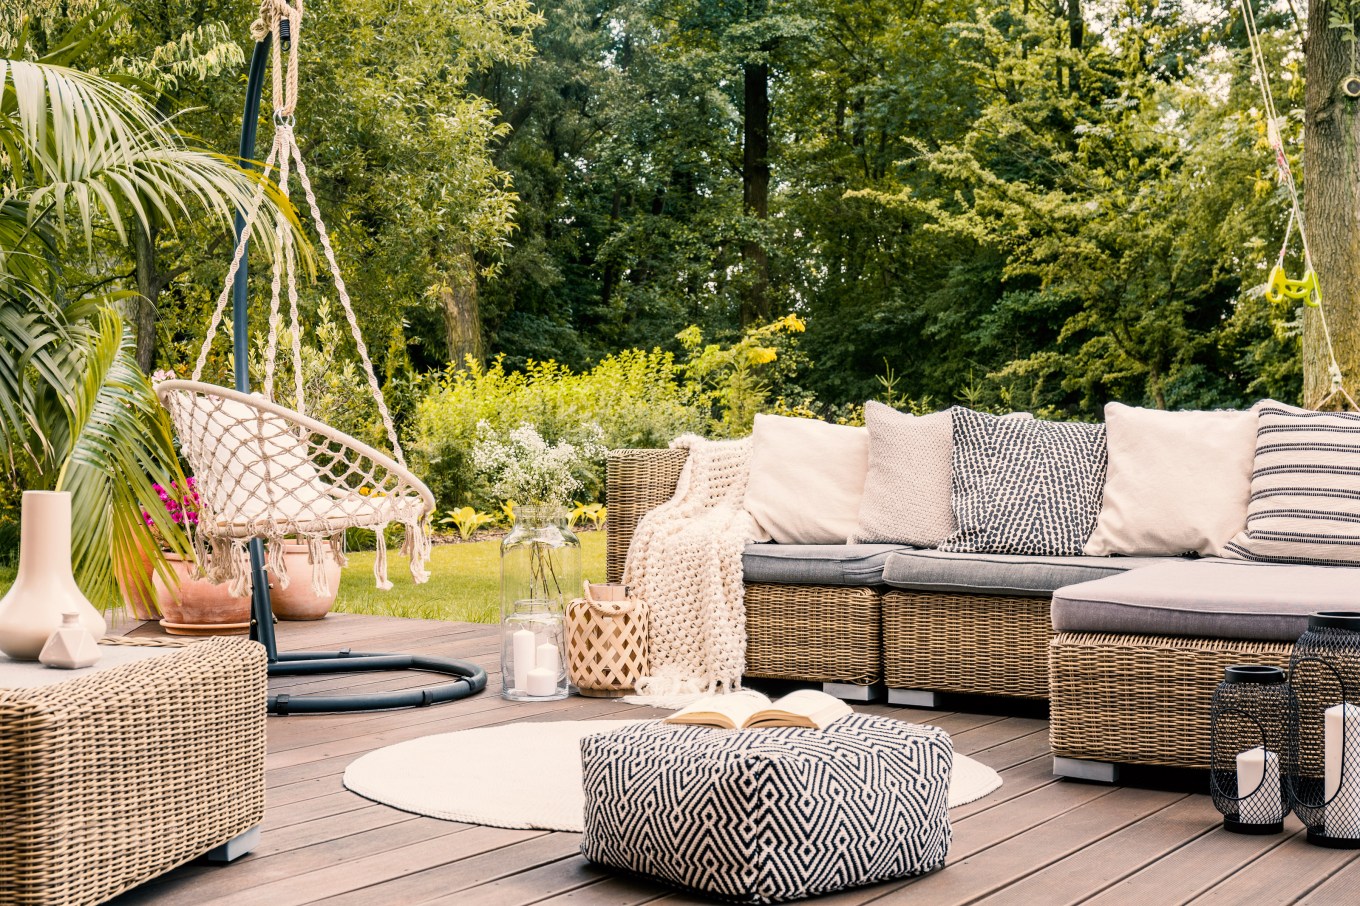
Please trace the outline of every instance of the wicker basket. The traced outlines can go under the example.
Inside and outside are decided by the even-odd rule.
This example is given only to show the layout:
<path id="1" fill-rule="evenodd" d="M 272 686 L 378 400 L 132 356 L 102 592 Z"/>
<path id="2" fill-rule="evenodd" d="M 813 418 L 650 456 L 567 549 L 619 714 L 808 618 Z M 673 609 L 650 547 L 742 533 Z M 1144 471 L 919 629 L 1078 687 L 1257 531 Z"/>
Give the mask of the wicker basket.
<path id="1" fill-rule="evenodd" d="M 582 696 L 602 698 L 621 697 L 632 692 L 638 680 L 648 671 L 648 612 L 643 601 L 627 598 L 627 588 L 616 585 L 592 585 L 587 582 L 584 587 L 585 597 L 572 600 L 567 613 L 568 676 Z"/>
<path id="2" fill-rule="evenodd" d="M 1226 666 L 1242 663 L 1287 667 L 1294 643 L 1286 642 L 1220 640 L 1084 633 L 1059 633 L 1050 645 L 1051 708 L 1049 725 L 1054 756 L 1108 762 L 1194 768 L 1210 768 L 1210 702 Z"/>
<path id="3" fill-rule="evenodd" d="M 933 592 L 890 591 L 883 598 L 884 674 L 888 687 L 1039 699 L 1048 697 L 1048 642 L 1051 637 L 1050 598 Z"/>

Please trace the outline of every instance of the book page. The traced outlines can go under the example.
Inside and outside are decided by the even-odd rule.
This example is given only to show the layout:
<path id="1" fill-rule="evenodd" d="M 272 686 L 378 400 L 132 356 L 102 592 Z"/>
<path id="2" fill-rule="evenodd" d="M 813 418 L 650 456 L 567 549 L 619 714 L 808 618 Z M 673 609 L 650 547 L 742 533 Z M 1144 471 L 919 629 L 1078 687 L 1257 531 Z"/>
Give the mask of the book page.
<path id="1" fill-rule="evenodd" d="M 831 723 L 854 712 L 845 702 L 818 690 L 805 689 L 793 692 L 772 703 L 769 708 L 752 714 L 746 726 L 759 727 L 793 726 L 823 729 Z"/>
<path id="2" fill-rule="evenodd" d="M 758 692 L 744 690 L 728 694 L 708 696 L 686 707 L 663 720 L 668 723 L 712 726 L 731 729 L 739 728 L 745 725 L 752 715 L 771 706 L 771 700 Z"/>

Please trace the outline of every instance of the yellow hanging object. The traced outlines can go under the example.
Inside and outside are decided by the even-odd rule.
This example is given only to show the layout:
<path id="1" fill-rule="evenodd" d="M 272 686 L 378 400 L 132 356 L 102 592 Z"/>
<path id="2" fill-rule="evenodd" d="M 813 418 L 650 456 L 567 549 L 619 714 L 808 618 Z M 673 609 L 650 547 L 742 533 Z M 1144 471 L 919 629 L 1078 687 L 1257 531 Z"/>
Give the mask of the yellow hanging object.
<path id="1" fill-rule="evenodd" d="M 1287 299 L 1303 302 L 1310 307 L 1319 307 L 1321 300 L 1320 290 L 1315 272 L 1311 269 L 1307 270 L 1301 279 L 1291 279 L 1287 277 L 1282 266 L 1276 265 L 1271 271 L 1265 292 L 1265 297 L 1269 302 L 1277 303 Z"/>

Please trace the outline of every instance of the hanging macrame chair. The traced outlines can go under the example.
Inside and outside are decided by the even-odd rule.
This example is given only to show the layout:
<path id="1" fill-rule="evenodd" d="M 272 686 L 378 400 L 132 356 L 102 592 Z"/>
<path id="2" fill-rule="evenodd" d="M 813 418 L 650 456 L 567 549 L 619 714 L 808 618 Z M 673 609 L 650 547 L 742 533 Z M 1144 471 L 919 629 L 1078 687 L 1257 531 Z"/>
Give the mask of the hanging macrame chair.
<path id="1" fill-rule="evenodd" d="M 303 3 L 265 0 L 252 30 L 257 43 L 279 34 L 272 44 L 274 136 L 260 185 L 242 219 L 234 255 L 190 379 L 161 381 L 156 388 L 180 439 L 182 452 L 195 476 L 200 509 L 197 527 L 190 527 L 200 568 L 210 580 L 229 582 L 233 595 L 245 595 L 251 571 L 247 547 L 253 539 L 264 541 L 268 568 L 281 588 L 290 584 L 283 554 L 285 538 L 298 539 L 309 546 L 313 589 L 327 594 L 324 549 L 328 544 L 343 563 L 343 546 L 335 540 L 350 528 L 372 529 L 378 534 L 374 570 L 378 588 L 389 589 L 384 531 L 393 523 L 405 527 L 402 553 L 409 557 L 411 575 L 417 583 L 426 581 L 430 547 L 427 524 L 435 502 L 430 490 L 409 470 L 356 317 L 293 130 L 298 84 L 298 39 Z M 277 185 L 286 199 L 294 166 L 341 306 L 391 448 L 390 455 L 306 415 L 295 240 L 281 218 L 273 238 L 271 298 L 264 357 L 263 394 L 248 394 L 201 381 L 265 196 L 265 180 L 277 171 Z M 295 409 L 289 409 L 273 401 L 284 286 L 287 292 Z M 236 370 L 247 368 L 246 361 L 235 361 Z"/>

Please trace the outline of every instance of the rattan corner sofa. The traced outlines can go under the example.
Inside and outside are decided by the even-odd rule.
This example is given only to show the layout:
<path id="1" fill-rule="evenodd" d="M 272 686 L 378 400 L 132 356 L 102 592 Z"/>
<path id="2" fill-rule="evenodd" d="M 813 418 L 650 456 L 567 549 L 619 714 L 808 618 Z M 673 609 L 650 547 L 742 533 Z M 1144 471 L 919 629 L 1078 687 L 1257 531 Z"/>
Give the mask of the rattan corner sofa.
<path id="1" fill-rule="evenodd" d="M 746 553 L 747 676 L 819 682 L 842 697 L 869 699 L 886 687 L 889 702 L 931 707 L 942 692 L 1049 700 L 1056 773 L 1112 781 L 1123 764 L 1202 768 L 1209 764 L 1208 703 L 1226 665 L 1245 662 L 1284 665 L 1310 611 L 1360 606 L 1360 569 L 1259 564 L 1178 558 L 1034 557 L 953 554 L 888 545 L 792 546 L 750 545 Z M 617 450 L 607 458 L 609 580 L 619 580 L 635 525 L 646 512 L 672 497 L 687 455 L 685 450 Z"/>

